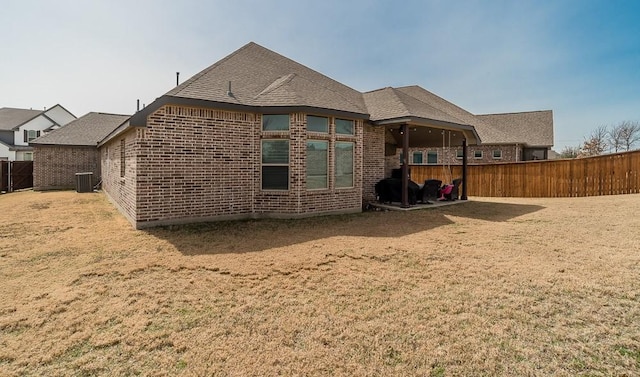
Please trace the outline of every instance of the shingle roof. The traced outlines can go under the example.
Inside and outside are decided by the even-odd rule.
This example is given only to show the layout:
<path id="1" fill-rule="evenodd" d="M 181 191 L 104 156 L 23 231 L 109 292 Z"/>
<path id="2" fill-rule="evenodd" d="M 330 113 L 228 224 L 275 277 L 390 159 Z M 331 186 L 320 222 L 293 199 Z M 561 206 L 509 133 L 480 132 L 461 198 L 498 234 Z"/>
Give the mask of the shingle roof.
<path id="1" fill-rule="evenodd" d="M 542 146 L 549 147 L 553 145 L 553 114 L 551 110 L 538 111 L 513 113 L 476 115 L 476 116 L 504 134 L 503 138 L 497 139 L 483 140 L 484 143 L 518 143 L 525 144 L 529 146 Z"/>
<path id="2" fill-rule="evenodd" d="M 488 143 L 488 140 L 498 140 L 506 137 L 501 130 L 496 129 L 480 118 L 458 106 L 436 95 L 419 86 L 410 86 L 395 88 L 399 91 L 418 99 L 423 102 L 462 121 L 462 124 L 470 125 L 474 127 L 480 138 L 482 143 Z"/>
<path id="3" fill-rule="evenodd" d="M 360 114 L 367 114 L 367 110 L 361 93 L 305 66 L 252 42 L 207 68 L 167 93 L 170 96 L 249 106 L 302 106 L 350 112 Z M 231 87 L 229 95 L 229 82 Z"/>
<path id="4" fill-rule="evenodd" d="M 389 87 L 365 93 L 364 94 L 365 102 L 370 113 L 370 121 L 377 121 L 388 120 L 407 117 L 414 117 L 440 121 L 445 122 L 462 125 L 469 125 L 469 123 L 435 107 L 430 104 L 412 96 L 406 93 L 399 88 L 394 88 Z"/>
<path id="5" fill-rule="evenodd" d="M 95 146 L 131 116 L 126 115 L 110 114 L 91 112 L 59 128 L 34 140 L 29 144 L 90 146 Z"/>
<path id="6" fill-rule="evenodd" d="M 10 108 L 4 107 L 0 109 L 0 130 L 10 131 L 28 121 L 32 119 L 43 112 L 43 110 L 34 110 L 26 109 Z"/>

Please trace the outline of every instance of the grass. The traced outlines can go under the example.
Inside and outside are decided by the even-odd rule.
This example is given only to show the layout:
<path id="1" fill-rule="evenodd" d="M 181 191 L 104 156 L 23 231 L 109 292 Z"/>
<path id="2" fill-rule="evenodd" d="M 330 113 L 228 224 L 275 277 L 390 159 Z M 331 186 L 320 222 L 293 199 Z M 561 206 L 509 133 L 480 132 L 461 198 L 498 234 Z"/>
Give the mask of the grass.
<path id="1" fill-rule="evenodd" d="M 291 221 L 269 220 L 200 224 L 135 231 L 101 194 L 19 192 L 0 196 L 0 209 L 5 223 L 0 227 L 0 376 L 77 375 L 174 375 L 259 376 L 263 375 L 354 376 L 523 376 L 631 376 L 640 374 L 640 218 L 640 195 L 553 199 L 478 199 L 456 206 L 413 212 L 377 212 Z"/>

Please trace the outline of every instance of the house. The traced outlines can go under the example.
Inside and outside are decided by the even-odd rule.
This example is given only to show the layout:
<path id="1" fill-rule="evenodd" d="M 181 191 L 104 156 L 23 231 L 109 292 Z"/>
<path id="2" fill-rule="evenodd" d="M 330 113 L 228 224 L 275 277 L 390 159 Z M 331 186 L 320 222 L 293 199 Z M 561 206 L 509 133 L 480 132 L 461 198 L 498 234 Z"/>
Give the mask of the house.
<path id="1" fill-rule="evenodd" d="M 34 168 L 33 177 L 35 190 L 67 189 L 74 188 L 76 184 L 75 173 L 91 172 L 94 186 L 99 183 L 101 176 L 100 156 L 97 148 L 97 144 L 131 116 L 125 115 L 90 112 L 64 126 L 37 138 L 30 142 L 34 155 Z"/>
<path id="2" fill-rule="evenodd" d="M 42 110 L 36 110 L 12 108 L 0 108 L 0 160 L 19 161 L 32 160 L 33 156 L 33 150 L 29 143 L 43 134 L 61 127 L 77 118 L 62 106 L 58 104 L 48 109 Z"/>
<path id="3" fill-rule="evenodd" d="M 136 228 L 192 222 L 265 217 L 297 218 L 316 215 L 360 212 L 364 202 L 375 200 L 374 184 L 387 175 L 386 158 L 402 149 L 405 169 L 409 148 L 428 148 L 440 145 L 444 134 L 451 146 L 478 145 L 482 140 L 476 127 L 488 125 L 485 121 L 434 95 L 419 87 L 385 88 L 372 92 L 362 93 L 294 61 L 254 43 L 249 43 L 158 98 L 118 127 L 98 144 L 101 161 L 102 188 L 108 197 Z M 488 128 L 485 133 L 502 131 Z"/>
<path id="4" fill-rule="evenodd" d="M 478 118 L 494 129 L 501 132 L 495 136 L 491 135 L 483 139 L 483 146 L 492 153 L 485 157 L 485 162 L 490 162 L 491 160 L 516 161 L 543 160 L 549 159 L 549 153 L 553 144 L 553 114 L 551 110 L 497 114 L 476 115 Z M 502 153 L 502 155 L 497 155 L 495 151 L 505 151 L 514 150 L 513 154 Z"/>
<path id="5" fill-rule="evenodd" d="M 551 110 L 497 114 L 475 115 L 453 104 L 418 86 L 410 86 L 398 88 L 387 88 L 376 91 L 365 93 L 365 97 L 377 95 L 381 91 L 387 91 L 391 90 L 408 95 L 422 102 L 421 106 L 426 107 L 430 106 L 439 109 L 459 118 L 461 122 L 472 125 L 482 141 L 469 149 L 467 156 L 467 162 L 471 164 L 481 164 L 503 162 L 511 162 L 546 159 L 553 144 L 553 114 Z M 441 139 L 439 145 L 428 146 L 423 143 L 418 146 L 409 146 L 409 165 L 462 165 L 462 150 L 458 143 L 451 141 L 451 134 L 447 131 L 438 133 Z M 403 152 L 397 149 L 395 153 L 387 153 L 386 164 L 386 172 L 399 167 Z M 392 131 L 386 135 L 387 146 L 393 146 L 398 142 Z M 398 103 L 398 98 L 388 98 L 388 103 Z"/>

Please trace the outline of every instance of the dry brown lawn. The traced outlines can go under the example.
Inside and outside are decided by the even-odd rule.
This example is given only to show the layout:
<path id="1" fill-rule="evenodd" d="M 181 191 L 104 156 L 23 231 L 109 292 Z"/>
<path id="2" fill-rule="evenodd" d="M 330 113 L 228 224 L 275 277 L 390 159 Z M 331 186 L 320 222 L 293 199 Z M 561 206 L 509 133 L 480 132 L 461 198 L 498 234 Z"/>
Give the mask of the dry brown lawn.
<path id="1" fill-rule="evenodd" d="M 216 223 L 136 231 L 100 193 L 51 192 L 47 193 L 20 192 L 0 196 L 0 376 L 108 375 L 261 376 L 282 375 L 331 376 L 640 376 L 640 195 L 555 199 L 480 199 L 444 208 L 409 212 L 377 212 L 291 221 L 273 220 Z"/>

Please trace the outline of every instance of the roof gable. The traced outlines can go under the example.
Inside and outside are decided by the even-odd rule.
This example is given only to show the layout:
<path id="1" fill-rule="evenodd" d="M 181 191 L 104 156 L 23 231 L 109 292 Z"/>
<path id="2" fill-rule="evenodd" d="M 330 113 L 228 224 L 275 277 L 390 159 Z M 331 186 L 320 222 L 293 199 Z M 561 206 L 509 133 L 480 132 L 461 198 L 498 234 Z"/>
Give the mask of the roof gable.
<path id="1" fill-rule="evenodd" d="M 257 107 L 272 106 L 291 106 L 310 107 L 364 114 L 368 113 L 361 93 L 303 65 L 254 43 L 250 42 L 238 50 L 210 66 L 170 91 L 165 95 L 178 97 Z"/>
<path id="2" fill-rule="evenodd" d="M 482 143 L 491 143 L 491 140 L 499 140 L 507 138 L 502 131 L 493 127 L 482 119 L 462 108 L 448 101 L 421 87 L 416 85 L 397 88 L 400 91 L 416 98 L 452 116 L 461 120 L 466 124 L 474 127 L 480 138 Z"/>
<path id="3" fill-rule="evenodd" d="M 126 121 L 131 116 L 125 115 L 99 113 L 95 112 L 91 112 L 69 123 L 68 124 L 42 136 L 31 142 L 29 144 L 44 145 L 64 145 L 87 146 L 95 146 L 120 125 Z"/>
<path id="4" fill-rule="evenodd" d="M 370 112 L 372 121 L 377 121 L 395 119 L 407 117 L 414 117 L 444 122 L 461 125 L 468 125 L 468 123 L 437 108 L 396 88 L 389 87 L 370 92 L 364 93 L 365 101 Z"/>
<path id="5" fill-rule="evenodd" d="M 0 109 L 0 130 L 11 131 L 23 124 L 43 113 L 43 110 L 33 110 L 27 109 L 9 108 L 5 107 Z"/>

